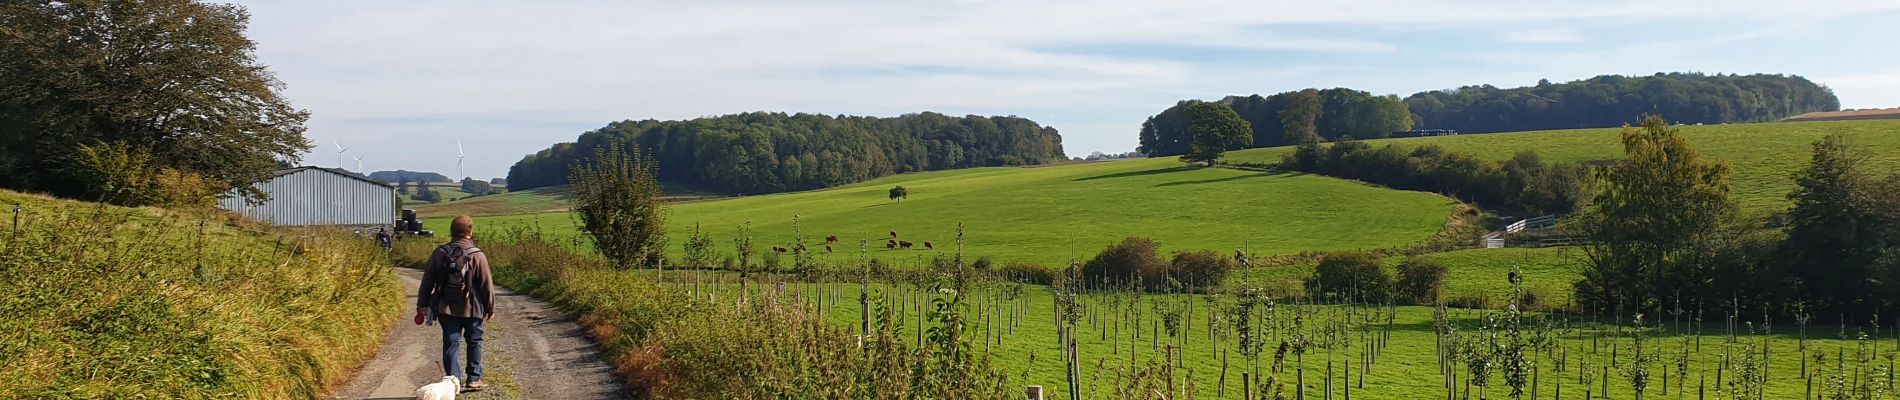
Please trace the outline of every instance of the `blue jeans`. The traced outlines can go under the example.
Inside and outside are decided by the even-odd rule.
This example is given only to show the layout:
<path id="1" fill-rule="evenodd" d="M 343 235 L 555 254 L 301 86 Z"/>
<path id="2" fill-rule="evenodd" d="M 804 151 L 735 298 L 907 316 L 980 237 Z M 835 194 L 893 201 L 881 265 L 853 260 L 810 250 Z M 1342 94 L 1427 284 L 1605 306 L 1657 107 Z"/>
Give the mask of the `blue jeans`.
<path id="1" fill-rule="evenodd" d="M 483 320 L 479 318 L 466 318 L 440 315 L 437 320 L 443 331 L 442 348 L 442 365 L 445 375 L 455 375 L 465 383 L 481 380 L 483 372 L 482 365 Z M 468 357 L 464 372 L 455 369 L 463 340 L 466 340 Z"/>

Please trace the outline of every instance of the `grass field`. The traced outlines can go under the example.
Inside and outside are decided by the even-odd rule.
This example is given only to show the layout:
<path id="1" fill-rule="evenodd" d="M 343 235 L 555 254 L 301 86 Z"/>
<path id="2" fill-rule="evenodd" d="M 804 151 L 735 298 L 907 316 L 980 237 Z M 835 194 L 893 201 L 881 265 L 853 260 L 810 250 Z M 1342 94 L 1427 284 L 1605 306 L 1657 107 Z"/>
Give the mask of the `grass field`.
<path id="1" fill-rule="evenodd" d="M 1891 328 L 1811 326 L 1804 353 L 1793 322 L 1775 321 L 1773 335 L 1749 334 L 1746 329 L 1760 326 L 1760 318 L 1744 316 L 1735 323 L 1737 342 L 1727 343 L 1722 315 L 1707 316 L 1709 323 L 1694 326 L 1692 316 L 1675 317 L 1649 315 L 1644 352 L 1663 355 L 1648 366 L 1650 398 L 1697 398 L 1700 390 L 1709 398 L 1733 398 L 1726 393 L 1743 369 L 1743 353 L 1751 345 L 1767 354 L 1749 353 L 1766 364 L 1761 398 L 1800 398 L 1808 391 L 1801 354 L 1824 354 L 1827 361 L 1804 364 L 1815 373 L 1813 394 L 1829 393 L 1825 378 L 1839 372 L 1846 383 L 1890 379 L 1873 370 L 1891 368 L 1900 341 Z M 1083 311 L 1077 331 L 1084 398 L 1116 398 L 1111 392 L 1130 364 L 1152 367 L 1171 343 L 1179 354 L 1174 371 L 1178 398 L 1240 398 L 1241 372 L 1253 372 L 1239 351 L 1229 311 L 1236 303 L 1231 295 L 1083 294 Z M 1353 399 L 1445 399 L 1444 377 L 1437 363 L 1438 338 L 1431 307 L 1403 306 L 1393 309 L 1279 304 L 1273 314 L 1257 308 L 1255 318 L 1272 318 L 1279 330 L 1265 330 L 1267 346 L 1258 370 L 1286 384 L 1285 398 L 1294 398 L 1297 358 L 1287 354 L 1285 373 L 1271 374 L 1274 348 L 1300 331 L 1316 343 L 1303 357 L 1307 398 L 1324 398 L 1330 360 L 1335 398 L 1344 398 L 1350 384 Z M 1041 385 L 1052 392 L 1045 398 L 1065 398 L 1067 393 L 1054 315 L 1055 303 L 1049 287 L 990 284 L 965 292 L 971 350 L 987 353 L 1015 385 Z M 1535 363 L 1537 399 L 1584 398 L 1579 372 L 1589 372 L 1591 399 L 1625 399 L 1635 397 L 1626 371 L 1634 348 L 1630 330 L 1606 325 L 1609 321 L 1582 317 L 1549 329 L 1557 344 L 1528 356 Z M 861 314 L 856 283 L 788 284 L 784 286 L 812 309 L 824 310 L 835 324 L 856 328 Z M 871 284 L 871 296 L 900 311 L 906 335 L 916 335 L 930 324 L 918 321 L 934 297 L 930 290 L 910 284 Z M 666 278 L 673 289 L 728 302 L 739 297 L 732 273 L 673 272 Z M 1456 271 L 1449 291 L 1467 291 L 1501 300 L 1501 292 L 1483 292 L 1507 286 L 1487 267 Z M 1509 390 L 1497 363 L 1484 396 L 1476 385 L 1464 396 L 1467 369 L 1458 364 L 1459 398 L 1508 398 Z M 1452 309 L 1448 319 L 1470 338 L 1488 340 L 1477 330 L 1483 311 Z M 1549 275 L 1527 267 L 1531 287 L 1567 280 L 1560 272 Z M 1181 312 L 1179 333 L 1171 336 L 1163 325 L 1163 310 Z M 1361 357 L 1373 352 L 1381 340 L 1384 344 L 1364 376 Z M 1867 365 L 1856 365 L 1856 351 L 1865 351 Z M 1304 330 L 1292 328 L 1295 314 L 1303 320 Z M 1222 393 L 1223 353 L 1226 358 L 1225 397 Z M 653 279 L 651 271 L 623 271 Z M 1836 368 L 1836 357 L 1845 357 L 1844 368 Z M 1685 374 L 1677 366 L 1679 360 L 1689 368 Z M 1852 340 L 1864 332 L 1869 341 Z M 1391 312 L 1389 325 L 1380 313 Z M 1578 367 L 1585 357 L 1590 366 Z"/>
<path id="2" fill-rule="evenodd" d="M 518 192 L 510 192 L 467 199 L 468 194 L 457 190 L 452 192 L 445 188 L 440 189 L 445 198 L 444 202 L 416 204 L 411 207 L 422 215 L 502 215 L 556 212 L 565 210 L 567 206 L 566 197 L 568 192 L 565 186 L 556 186 L 530 189 Z M 452 193 L 458 194 L 457 201 L 446 201 Z"/>
<path id="3" fill-rule="evenodd" d="M 1218 168 L 1190 168 L 1173 159 L 1141 159 L 1027 168 L 986 168 L 906 174 L 826 190 L 677 203 L 666 207 L 668 235 L 673 244 L 683 243 L 696 224 L 710 232 L 721 253 L 729 253 L 736 227 L 751 221 L 758 247 L 793 243 L 792 217 L 797 216 L 805 241 L 818 251 L 826 235 L 840 236 L 839 246 L 854 249 L 860 239 L 870 241 L 874 256 L 897 262 L 913 262 L 952 249 L 956 224 L 966 224 L 966 254 L 1055 266 L 1066 264 L 1072 257 L 1087 258 L 1112 241 L 1131 235 L 1157 239 L 1165 252 L 1211 249 L 1225 252 L 1245 248 L 1256 254 L 1273 255 L 1312 251 L 1399 247 L 1418 243 L 1442 230 L 1456 203 L 1434 194 L 1383 189 L 1345 180 L 1301 174 L 1267 173 Z M 480 218 L 477 224 L 491 230 L 512 225 L 537 224 L 558 235 L 572 235 L 573 218 L 565 212 Z M 917 245 L 913 250 L 884 250 L 884 241 L 890 231 Z M 889 201 L 886 190 L 895 185 L 908 187 L 909 199 Z M 428 227 L 446 227 L 445 217 L 432 214 Z M 928 240 L 936 250 L 922 250 Z"/>
<path id="4" fill-rule="evenodd" d="M 1813 142 L 1828 134 L 1841 133 L 1850 137 L 1853 143 L 1870 154 L 1866 169 L 1870 171 L 1891 171 L 1900 168 L 1900 120 L 1791 122 L 1718 125 L 1678 126 L 1686 139 L 1704 156 L 1728 162 L 1732 167 L 1732 194 L 1746 215 L 1761 216 L 1783 211 L 1790 204 L 1786 197 L 1793 187 L 1792 175 L 1810 162 Z M 1574 162 L 1617 159 L 1623 157 L 1617 128 L 1483 134 L 1374 140 L 1373 144 L 1395 143 L 1407 145 L 1435 144 L 1450 150 L 1470 152 L 1484 158 L 1498 160 L 1508 159 L 1523 150 L 1535 150 L 1545 161 Z M 1289 146 L 1229 152 L 1227 161 L 1277 164 L 1283 155 L 1293 151 Z"/>

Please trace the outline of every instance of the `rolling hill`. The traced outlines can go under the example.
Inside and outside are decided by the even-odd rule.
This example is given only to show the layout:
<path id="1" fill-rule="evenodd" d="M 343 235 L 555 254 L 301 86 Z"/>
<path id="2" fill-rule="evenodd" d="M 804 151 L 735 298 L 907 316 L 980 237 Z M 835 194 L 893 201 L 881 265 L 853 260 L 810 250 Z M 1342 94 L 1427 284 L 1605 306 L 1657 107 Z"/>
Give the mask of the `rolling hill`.
<path id="1" fill-rule="evenodd" d="M 835 262 L 849 261 L 859 240 L 869 241 L 872 256 L 909 264 L 954 248 L 955 228 L 960 222 L 966 226 L 966 255 L 994 257 L 998 262 L 1023 261 L 1053 266 L 1065 264 L 1073 257 L 1087 258 L 1110 242 L 1130 235 L 1155 238 L 1166 252 L 1206 249 L 1229 251 L 1245 248 L 1259 255 L 1404 246 L 1420 242 L 1441 231 L 1454 208 L 1454 201 L 1434 194 L 1383 189 L 1351 181 L 1303 174 L 1268 173 L 1219 168 L 1190 168 L 1173 159 L 1140 159 L 1037 167 L 998 167 L 906 174 L 825 190 L 676 203 L 667 207 L 669 240 L 682 244 L 697 224 L 712 235 L 720 253 L 730 253 L 735 228 L 750 221 L 759 249 L 794 242 L 793 218 L 797 215 L 804 240 L 817 249 L 827 235 L 838 235 L 842 240 L 833 253 L 818 256 Z M 573 219 L 564 212 L 480 218 L 477 225 L 491 228 L 536 224 L 562 235 L 572 235 Z M 912 250 L 887 250 L 882 247 L 891 230 L 918 247 Z M 895 185 L 908 187 L 909 199 L 889 201 L 886 190 Z M 430 214 L 429 227 L 447 226 L 443 215 Z M 932 242 L 936 251 L 921 250 L 925 241 Z"/>
<path id="2" fill-rule="evenodd" d="M 1760 217 L 1785 210 L 1789 203 L 1785 196 L 1793 189 L 1793 174 L 1809 162 L 1814 141 L 1830 133 L 1847 134 L 1858 147 L 1867 151 L 1870 170 L 1889 170 L 1900 168 L 1900 120 L 1869 120 L 1862 121 L 1788 122 L 1745 124 L 1679 126 L 1685 138 L 1704 156 L 1728 162 L 1734 170 L 1731 176 L 1732 194 L 1746 215 Z M 1618 128 L 1603 128 L 1371 140 L 1371 144 L 1439 145 L 1449 150 L 1469 152 L 1483 158 L 1501 160 L 1510 158 L 1519 151 L 1534 150 L 1547 162 L 1582 162 L 1622 158 Z M 1292 152 L 1292 147 L 1275 147 L 1228 152 L 1227 162 L 1258 164 L 1278 164 L 1282 155 Z"/>

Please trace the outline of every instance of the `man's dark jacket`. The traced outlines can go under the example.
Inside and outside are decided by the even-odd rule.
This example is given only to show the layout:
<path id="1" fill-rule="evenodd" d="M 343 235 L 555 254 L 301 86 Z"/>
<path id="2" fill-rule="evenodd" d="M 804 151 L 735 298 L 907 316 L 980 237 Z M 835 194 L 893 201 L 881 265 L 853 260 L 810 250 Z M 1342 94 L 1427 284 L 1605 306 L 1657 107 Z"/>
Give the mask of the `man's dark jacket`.
<path id="1" fill-rule="evenodd" d="M 472 239 L 462 238 L 453 241 L 436 249 L 429 260 L 417 294 L 417 309 L 429 309 L 438 315 L 486 319 L 492 316 L 494 303 L 494 291 L 488 262 L 484 254 L 478 252 L 465 256 L 471 259 L 464 271 L 468 295 L 457 298 L 453 295 L 441 292 L 450 269 L 450 257 L 456 247 L 466 250 L 474 247 Z"/>

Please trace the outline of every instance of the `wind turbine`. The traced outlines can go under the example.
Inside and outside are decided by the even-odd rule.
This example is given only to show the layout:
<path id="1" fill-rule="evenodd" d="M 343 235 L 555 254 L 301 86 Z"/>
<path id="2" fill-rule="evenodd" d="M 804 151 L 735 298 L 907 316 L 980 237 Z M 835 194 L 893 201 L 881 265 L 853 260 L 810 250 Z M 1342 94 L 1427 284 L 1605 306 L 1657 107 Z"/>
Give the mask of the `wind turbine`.
<path id="1" fill-rule="evenodd" d="M 457 159 L 458 175 L 466 179 L 467 177 L 463 169 L 463 159 L 465 156 L 462 144 L 458 139 L 457 144 Z"/>
<path id="2" fill-rule="evenodd" d="M 351 156 L 356 160 L 358 168 L 356 172 L 361 173 L 366 173 L 363 168 L 362 160 L 363 160 L 362 156 Z"/>
<path id="3" fill-rule="evenodd" d="M 341 146 L 339 142 L 333 140 L 333 146 L 337 147 L 338 153 L 338 169 L 344 168 L 343 160 L 344 154 L 349 148 L 347 147 Z"/>

